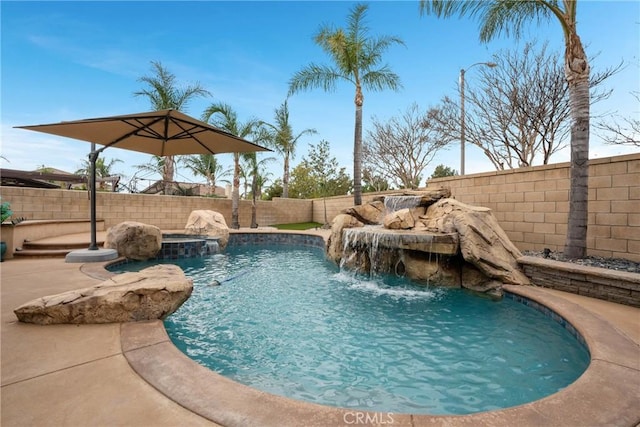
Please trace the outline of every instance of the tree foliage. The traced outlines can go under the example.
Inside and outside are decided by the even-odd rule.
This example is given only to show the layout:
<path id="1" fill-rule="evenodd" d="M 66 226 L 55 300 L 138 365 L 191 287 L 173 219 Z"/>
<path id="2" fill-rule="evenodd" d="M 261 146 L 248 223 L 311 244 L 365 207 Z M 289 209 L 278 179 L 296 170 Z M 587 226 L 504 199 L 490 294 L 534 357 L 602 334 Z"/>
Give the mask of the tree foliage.
<path id="1" fill-rule="evenodd" d="M 104 158 L 97 157 L 95 164 L 96 178 L 105 178 L 115 176 L 122 176 L 113 171 L 114 165 L 123 161 L 119 159 L 112 159 L 108 161 Z M 88 159 L 84 159 L 80 168 L 74 172 L 77 175 L 82 175 L 91 176 L 91 172 L 92 168 L 91 163 Z M 98 190 L 103 191 L 107 190 L 107 183 L 104 181 L 100 181 L 97 187 Z"/>
<path id="2" fill-rule="evenodd" d="M 437 166 L 436 167 L 434 171 L 430 177 L 432 179 L 445 177 L 454 176 L 458 175 L 458 172 L 452 168 L 441 164 Z"/>
<path id="3" fill-rule="evenodd" d="M 449 136 L 439 134 L 434 126 L 433 118 L 435 113 L 431 111 L 427 113 L 421 111 L 417 104 L 413 102 L 400 117 L 394 116 L 386 122 L 381 122 L 374 116 L 372 130 L 368 131 L 363 148 L 363 156 L 365 168 L 375 172 L 399 187 L 414 189 L 419 187 L 423 172 L 432 160 L 437 152 L 453 139 Z"/>
<path id="4" fill-rule="evenodd" d="M 235 111 L 230 105 L 223 103 L 214 103 L 205 110 L 202 116 L 202 120 L 211 124 L 234 135 L 244 139 L 259 132 L 260 123 L 256 118 L 251 118 L 244 122 L 240 121 Z M 233 153 L 234 159 L 234 165 L 232 191 L 232 221 L 231 228 L 236 229 L 240 228 L 239 219 L 239 207 L 240 167 L 240 153 Z"/>
<path id="5" fill-rule="evenodd" d="M 229 183 L 225 178 L 231 175 L 231 170 L 225 169 L 216 156 L 212 154 L 201 154 L 196 155 L 185 156 L 181 159 L 184 164 L 194 175 L 204 177 L 210 189 L 210 193 L 214 194 L 218 182 Z"/>
<path id="6" fill-rule="evenodd" d="M 311 144 L 309 150 L 308 157 L 304 157 L 298 166 L 295 167 L 292 173 L 292 181 L 290 191 L 291 197 L 305 199 L 327 197 L 346 194 L 351 190 L 352 182 L 350 178 L 347 174 L 345 168 L 339 168 L 338 160 L 334 157 L 330 157 L 330 150 L 328 141 L 322 140 L 315 146 Z"/>
<path id="7" fill-rule="evenodd" d="M 144 85 L 142 90 L 134 92 L 134 96 L 139 96 L 146 97 L 149 101 L 153 110 L 173 109 L 184 112 L 188 104 L 193 98 L 210 96 L 211 94 L 198 83 L 182 87 L 178 86 L 175 75 L 169 71 L 158 61 L 151 61 L 152 74 L 140 77 L 138 81 Z M 166 156 L 163 163 L 162 178 L 165 184 L 165 194 L 169 194 L 171 190 L 175 172 L 175 162 L 173 156 Z"/>
<path id="8" fill-rule="evenodd" d="M 289 118 L 288 100 L 285 100 L 279 107 L 275 109 L 274 115 L 275 123 L 273 124 L 262 122 L 263 128 L 259 139 L 280 154 L 283 158 L 283 175 L 282 179 L 283 187 L 283 193 L 281 197 L 288 198 L 288 191 L 290 175 L 290 160 L 293 160 L 299 139 L 303 136 L 318 133 L 315 129 L 308 128 L 302 131 L 295 136 Z"/>
<path id="9" fill-rule="evenodd" d="M 377 168 L 370 168 L 365 164 L 362 172 L 363 190 L 362 188 L 363 193 L 372 192 L 376 192 L 385 191 L 391 189 L 389 182 L 379 173 L 375 173 Z"/>
<path id="10" fill-rule="evenodd" d="M 263 200 L 271 200 L 275 197 L 282 197 L 283 191 L 282 179 L 278 178 L 267 188 L 264 191 L 262 197 Z"/>

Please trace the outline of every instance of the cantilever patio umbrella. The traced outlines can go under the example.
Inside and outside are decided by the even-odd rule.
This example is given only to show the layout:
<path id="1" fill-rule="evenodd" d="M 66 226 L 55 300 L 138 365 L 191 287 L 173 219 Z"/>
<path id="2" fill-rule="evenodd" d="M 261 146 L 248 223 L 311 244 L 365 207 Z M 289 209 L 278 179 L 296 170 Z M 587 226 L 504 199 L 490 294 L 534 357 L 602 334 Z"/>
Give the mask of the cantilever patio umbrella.
<path id="1" fill-rule="evenodd" d="M 16 126 L 18 128 L 36 131 L 91 142 L 92 150 L 89 156 L 92 171 L 91 182 L 91 244 L 88 250 L 97 250 L 96 235 L 96 223 L 95 162 L 101 152 L 110 147 L 115 147 L 160 156 L 167 156 L 193 154 L 210 154 L 267 151 L 271 150 L 250 142 L 175 110 L 163 110 L 134 114 L 28 126 Z M 95 144 L 103 145 L 100 149 L 95 149 Z"/>

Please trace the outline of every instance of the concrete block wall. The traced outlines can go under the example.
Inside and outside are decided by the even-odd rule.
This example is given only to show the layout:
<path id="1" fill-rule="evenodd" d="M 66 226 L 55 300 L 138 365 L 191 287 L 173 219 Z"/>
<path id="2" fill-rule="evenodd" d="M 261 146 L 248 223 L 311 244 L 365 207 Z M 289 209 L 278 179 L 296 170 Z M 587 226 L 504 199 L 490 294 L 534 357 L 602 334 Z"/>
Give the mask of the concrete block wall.
<path id="1" fill-rule="evenodd" d="M 468 204 L 489 207 L 509 237 L 520 250 L 540 250 L 547 248 L 556 251 L 563 251 L 566 236 L 569 202 L 569 163 L 556 164 L 435 179 L 428 181 L 428 188 L 449 187 L 454 198 Z M 629 155 L 590 160 L 588 236 L 588 255 L 625 258 L 640 262 L 640 153 Z M 342 210 L 354 205 L 352 196 L 326 198 L 329 221 Z M 313 206 L 313 221 L 324 222 L 323 200 L 316 199 Z M 363 202 L 369 201 L 377 195 L 390 193 L 363 193 Z"/>
<path id="2" fill-rule="evenodd" d="M 540 250 L 547 248 L 556 251 L 563 251 L 566 236 L 569 204 L 570 171 L 568 163 L 548 165 L 430 180 L 429 187 L 451 187 L 452 196 L 465 203 L 489 207 L 511 239 L 520 250 Z M 590 160 L 589 183 L 589 204 L 587 246 L 589 255 L 624 258 L 640 262 L 640 153 L 607 158 Z"/>
<path id="3" fill-rule="evenodd" d="M 640 307 L 640 274 L 591 267 L 573 263 L 567 263 L 536 257 L 521 257 L 519 262 L 525 273 L 535 285 L 572 293 L 601 299 L 617 303 Z"/>
<path id="4" fill-rule="evenodd" d="M 354 205 L 353 195 L 349 195 L 345 196 L 336 196 L 323 199 L 314 199 L 312 217 L 314 222 L 325 223 L 325 205 L 327 222 L 331 222 L 333 218 L 341 212 L 341 211 Z M 394 191 L 390 191 L 371 193 L 366 193 L 362 194 L 362 200 L 364 204 L 371 201 L 375 198 L 387 194 L 397 194 L 398 190 Z"/>
<path id="5" fill-rule="evenodd" d="M 466 203 L 489 207 L 516 246 L 521 250 L 539 250 L 546 248 L 556 251 L 563 250 L 567 225 L 569 185 L 569 163 L 548 165 L 429 180 L 429 187 L 449 187 L 456 199 Z M 640 153 L 630 155 L 590 160 L 588 254 L 607 257 L 617 257 L 640 261 Z M 223 214 L 227 222 L 231 224 L 231 199 L 111 193 L 99 192 L 97 198 L 98 219 L 103 219 L 107 228 L 124 220 L 134 220 L 152 224 L 166 230 L 183 228 L 190 212 L 196 209 L 211 209 Z M 78 219 L 85 220 L 89 218 L 89 201 L 87 191 L 49 190 L 9 187 L 1 187 L 2 201 L 9 201 L 15 216 L 30 219 Z M 325 199 L 305 200 L 276 198 L 272 201 L 257 201 L 257 223 L 262 226 L 275 224 L 313 221 L 325 223 L 325 203 L 329 223 L 341 210 L 353 206 L 353 196 L 340 196 Z M 240 226 L 249 227 L 251 219 L 251 201 L 240 200 Z M 394 193 L 388 192 L 363 194 L 363 201 L 367 202 L 380 195 Z"/>
<path id="6" fill-rule="evenodd" d="M 222 199 L 202 197 L 188 197 L 98 192 L 96 200 L 97 218 L 103 220 L 106 228 L 121 222 L 130 220 L 151 224 L 165 230 L 183 229 L 191 211 L 199 209 L 213 210 L 222 213 L 229 226 L 231 222 L 231 199 Z M 35 189 L 29 188 L 1 187 L 2 200 L 10 202 L 14 217 L 22 217 L 32 220 L 88 220 L 90 217 L 88 192 L 84 191 Z M 257 201 L 257 223 L 264 226 L 280 223 L 291 223 L 311 221 L 312 209 L 312 200 L 282 199 L 277 198 L 272 201 Z M 251 201 L 241 200 L 239 206 L 239 222 L 242 227 L 249 227 L 251 222 Z"/>

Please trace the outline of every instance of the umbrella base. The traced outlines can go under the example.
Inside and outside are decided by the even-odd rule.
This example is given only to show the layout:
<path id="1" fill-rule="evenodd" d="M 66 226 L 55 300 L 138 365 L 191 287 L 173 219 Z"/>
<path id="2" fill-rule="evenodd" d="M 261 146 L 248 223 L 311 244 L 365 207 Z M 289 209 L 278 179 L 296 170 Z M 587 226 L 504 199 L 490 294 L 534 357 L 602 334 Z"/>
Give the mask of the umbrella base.
<path id="1" fill-rule="evenodd" d="M 118 256 L 117 250 L 113 249 L 99 249 L 95 250 L 83 249 L 75 250 L 67 254 L 65 258 L 65 263 L 79 263 L 102 262 L 116 259 Z"/>

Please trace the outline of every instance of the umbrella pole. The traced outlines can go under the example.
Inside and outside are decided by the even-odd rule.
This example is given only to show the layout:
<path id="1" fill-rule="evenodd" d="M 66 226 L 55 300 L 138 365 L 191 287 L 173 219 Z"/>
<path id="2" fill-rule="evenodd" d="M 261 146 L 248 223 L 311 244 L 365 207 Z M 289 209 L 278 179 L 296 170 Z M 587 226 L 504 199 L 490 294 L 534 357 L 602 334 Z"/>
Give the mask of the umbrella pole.
<path id="1" fill-rule="evenodd" d="M 92 150 L 89 155 L 91 171 L 90 186 L 90 214 L 91 236 L 91 242 L 88 250 L 98 250 L 97 242 L 96 213 L 96 161 L 99 155 L 100 150 L 95 150 L 95 143 L 92 143 Z"/>

